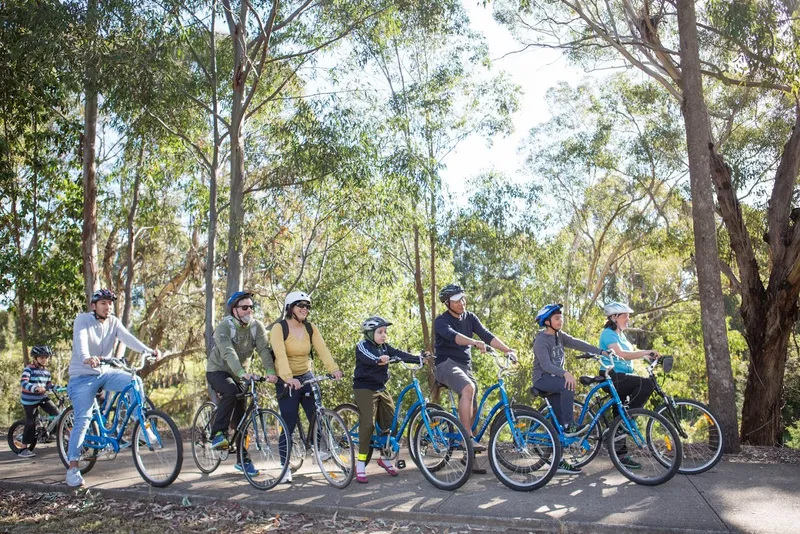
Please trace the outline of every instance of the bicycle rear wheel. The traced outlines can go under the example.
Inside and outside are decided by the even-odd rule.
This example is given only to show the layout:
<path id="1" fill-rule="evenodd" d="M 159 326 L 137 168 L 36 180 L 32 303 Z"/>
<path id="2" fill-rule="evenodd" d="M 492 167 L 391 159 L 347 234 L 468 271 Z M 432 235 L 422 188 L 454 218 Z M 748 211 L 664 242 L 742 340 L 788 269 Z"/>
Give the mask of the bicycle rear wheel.
<path id="1" fill-rule="evenodd" d="M 343 419 L 334 411 L 327 409 L 323 409 L 316 414 L 313 431 L 313 449 L 319 467 L 323 475 L 332 486 L 341 489 L 346 487 L 351 482 L 355 472 L 355 455 L 351 436 Z"/>
<path id="2" fill-rule="evenodd" d="M 144 415 L 144 422 L 137 420 L 134 426 L 132 435 L 133 439 L 132 451 L 134 463 L 138 471 L 144 480 L 154 487 L 165 487 L 174 482 L 181 470 L 183 458 L 183 447 L 181 435 L 174 421 L 165 413 L 159 410 L 148 410 Z"/>
<path id="3" fill-rule="evenodd" d="M 588 464 L 595 458 L 602 448 L 604 427 L 603 423 L 603 419 L 599 419 L 591 431 L 581 439 L 576 441 L 571 441 L 570 445 L 562 445 L 562 458 L 575 467 L 580 468 Z M 579 426 L 586 424 L 590 424 L 595 418 L 595 413 L 592 408 L 588 408 L 582 421 L 580 415 L 583 409 L 584 404 L 578 401 L 574 401 L 573 405 L 574 421 Z M 546 406 L 541 410 L 541 414 L 547 417 L 549 422 L 556 421 L 555 417 L 550 415 L 550 407 Z"/>
<path id="4" fill-rule="evenodd" d="M 301 430 L 299 421 L 292 435 L 292 442 L 290 450 L 290 458 L 289 463 L 291 471 L 295 471 L 299 470 L 304 462 L 307 452 L 305 440 Z"/>
<path id="5" fill-rule="evenodd" d="M 57 429 L 57 440 L 59 457 L 65 467 L 69 468 L 68 453 L 68 445 L 74 424 L 74 409 L 70 406 L 62 413 Z M 81 451 L 81 455 L 78 464 L 79 469 L 82 474 L 88 473 L 94 466 L 100 451 L 96 448 L 89 447 L 84 444 Z M 100 436 L 100 431 L 98 423 L 92 418 L 85 436 Z"/>
<path id="6" fill-rule="evenodd" d="M 723 435 L 721 427 L 717 419 L 707 406 L 695 400 L 675 398 L 673 408 L 665 403 L 656 408 L 655 412 L 666 417 L 674 424 L 680 435 L 683 448 L 683 456 L 679 474 L 697 474 L 705 472 L 712 468 L 721 460 L 723 453 Z"/>
<path id="7" fill-rule="evenodd" d="M 417 428 L 413 439 L 418 456 L 418 466 L 427 480 L 437 488 L 451 491 L 459 488 L 468 480 L 471 474 L 474 460 L 472 441 L 457 418 L 449 413 L 441 411 L 430 412 L 426 411 L 421 414 L 421 421 Z"/>
<path id="8" fill-rule="evenodd" d="M 26 420 L 21 419 L 14 422 L 9 429 L 7 438 L 9 447 L 13 453 L 18 454 L 23 450 L 27 449 L 33 451 L 37 443 L 35 435 L 34 435 L 32 443 L 26 445 L 22 441 Z"/>
<path id="9" fill-rule="evenodd" d="M 277 485 L 281 480 L 289 468 L 289 462 L 281 463 L 281 457 L 286 458 L 288 451 L 280 451 L 281 435 L 286 433 L 286 426 L 284 421 L 278 413 L 269 409 L 262 409 L 250 416 L 240 437 L 238 451 L 238 461 L 248 482 L 255 488 L 261 490 L 267 490 Z M 251 471 L 245 466 L 245 460 L 248 456 L 255 469 Z M 291 442 L 284 440 L 286 446 L 291 447 Z"/>
<path id="10" fill-rule="evenodd" d="M 212 439 L 211 432 L 212 425 L 216 414 L 216 405 L 211 402 L 206 402 L 200 406 L 195 415 L 191 432 L 192 455 L 195 463 L 202 473 L 211 473 L 220 465 L 221 459 L 219 452 L 212 449 L 211 444 Z"/>
<path id="11" fill-rule="evenodd" d="M 493 424 L 488 447 L 489 463 L 498 479 L 505 485 L 517 491 L 531 491 L 546 485 L 556 472 L 561 456 L 561 445 L 556 431 L 540 413 L 533 409 L 516 407 L 513 411 L 515 421 L 509 421 L 502 410 L 494 420 L 500 424 Z"/>
<path id="12" fill-rule="evenodd" d="M 621 417 L 617 417 L 609 428 L 607 443 L 608 453 L 616 468 L 628 479 L 638 484 L 651 486 L 661 484 L 673 478 L 680 467 L 682 456 L 682 446 L 677 432 L 672 424 L 663 416 L 649 410 L 638 408 L 626 410 L 631 426 L 630 432 Z"/>

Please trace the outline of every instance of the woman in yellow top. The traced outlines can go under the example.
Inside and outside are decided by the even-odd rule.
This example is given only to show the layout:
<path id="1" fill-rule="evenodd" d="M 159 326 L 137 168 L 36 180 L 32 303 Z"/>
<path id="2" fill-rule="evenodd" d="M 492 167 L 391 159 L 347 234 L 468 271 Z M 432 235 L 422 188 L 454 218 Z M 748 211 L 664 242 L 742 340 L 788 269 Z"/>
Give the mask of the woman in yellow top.
<path id="1" fill-rule="evenodd" d="M 315 411 L 315 404 L 310 385 L 301 387 L 301 382 L 313 377 L 310 356 L 312 346 L 328 371 L 338 380 L 342 378 L 342 373 L 334 361 L 318 329 L 306 321 L 312 306 L 310 296 L 302 292 L 291 292 L 285 298 L 284 320 L 288 325 L 288 334 L 284 340 L 283 326 L 280 321 L 273 326 L 270 333 L 270 341 L 274 353 L 276 373 L 281 380 L 276 385 L 276 392 L 280 412 L 290 435 L 296 427 L 301 403 L 309 422 Z M 283 434 L 280 438 L 281 463 L 285 462 L 286 438 Z M 291 471 L 288 470 L 282 482 L 292 482 Z M 296 390 L 290 397 L 289 388 Z M 310 326 L 312 336 L 308 335 Z"/>

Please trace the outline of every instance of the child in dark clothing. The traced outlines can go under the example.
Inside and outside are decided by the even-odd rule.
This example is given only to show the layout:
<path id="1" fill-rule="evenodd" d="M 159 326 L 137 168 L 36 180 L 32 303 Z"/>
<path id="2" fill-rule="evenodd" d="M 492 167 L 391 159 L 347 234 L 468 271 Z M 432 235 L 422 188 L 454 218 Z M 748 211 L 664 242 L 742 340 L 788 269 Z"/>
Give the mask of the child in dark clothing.
<path id="1" fill-rule="evenodd" d="M 30 458 L 36 455 L 28 448 L 34 439 L 38 411 L 40 407 L 51 416 L 58 416 L 59 410 L 47 395 L 47 391 L 52 390 L 51 374 L 46 368 L 53 351 L 47 346 L 35 346 L 31 349 L 32 363 L 24 368 L 21 378 L 21 402 L 25 410 L 26 422 L 21 443 L 27 446 L 17 455 L 21 458 Z"/>
<path id="2" fill-rule="evenodd" d="M 382 317 L 372 316 L 364 321 L 361 328 L 365 339 L 359 342 L 356 347 L 356 365 L 354 373 L 353 387 L 355 399 L 359 412 L 359 448 L 356 469 L 356 480 L 360 483 L 368 483 L 365 471 L 367 458 L 370 448 L 370 442 L 377 413 L 377 422 L 381 432 L 388 433 L 391 426 L 395 408 L 394 401 L 386 391 L 385 386 L 389 378 L 388 364 L 390 358 L 395 357 L 407 362 L 416 363 L 420 361 L 419 357 L 393 347 L 387 343 L 387 327 L 392 324 Z M 397 476 L 398 472 L 389 458 L 383 456 L 377 463 L 392 476 Z"/>

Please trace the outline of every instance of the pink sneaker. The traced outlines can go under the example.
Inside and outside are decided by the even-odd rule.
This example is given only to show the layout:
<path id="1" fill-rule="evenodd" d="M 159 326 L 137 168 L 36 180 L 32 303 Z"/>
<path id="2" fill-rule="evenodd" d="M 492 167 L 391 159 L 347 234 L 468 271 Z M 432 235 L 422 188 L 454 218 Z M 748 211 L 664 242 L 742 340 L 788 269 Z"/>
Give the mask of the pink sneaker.
<path id="1" fill-rule="evenodd" d="M 382 458 L 377 461 L 377 465 L 381 467 L 387 471 L 391 476 L 397 476 L 400 474 L 399 473 L 396 468 L 392 465 L 388 465 L 384 462 Z"/>
<path id="2" fill-rule="evenodd" d="M 364 484 L 368 483 L 368 480 L 366 476 L 366 473 L 361 473 L 357 472 L 356 475 L 356 481 L 359 483 Z"/>

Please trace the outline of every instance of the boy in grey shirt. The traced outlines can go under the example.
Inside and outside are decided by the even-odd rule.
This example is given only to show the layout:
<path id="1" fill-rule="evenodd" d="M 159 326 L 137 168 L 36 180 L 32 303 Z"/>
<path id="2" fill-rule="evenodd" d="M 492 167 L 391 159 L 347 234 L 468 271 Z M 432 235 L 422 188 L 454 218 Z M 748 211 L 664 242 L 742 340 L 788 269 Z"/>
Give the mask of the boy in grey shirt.
<path id="1" fill-rule="evenodd" d="M 533 378 L 533 387 L 541 391 L 550 393 L 550 401 L 557 420 L 562 426 L 567 437 L 579 435 L 587 429 L 588 425 L 578 429 L 574 423 L 573 403 L 576 380 L 572 374 L 565 370 L 565 357 L 564 348 L 568 348 L 598 354 L 608 353 L 599 348 L 560 331 L 563 324 L 562 304 L 549 304 L 539 311 L 536 318 L 537 323 L 544 328 L 535 338 L 533 346 L 534 357 Z M 559 470 L 560 473 L 579 473 L 580 469 L 574 467 L 562 460 Z"/>

